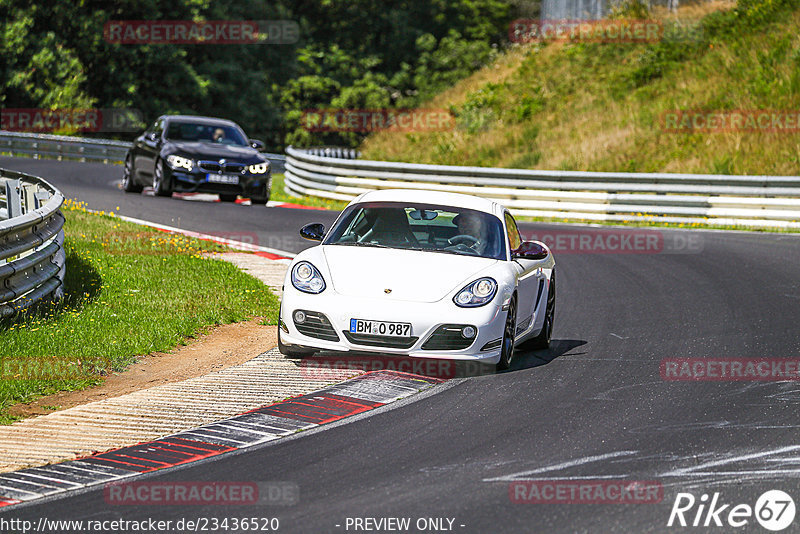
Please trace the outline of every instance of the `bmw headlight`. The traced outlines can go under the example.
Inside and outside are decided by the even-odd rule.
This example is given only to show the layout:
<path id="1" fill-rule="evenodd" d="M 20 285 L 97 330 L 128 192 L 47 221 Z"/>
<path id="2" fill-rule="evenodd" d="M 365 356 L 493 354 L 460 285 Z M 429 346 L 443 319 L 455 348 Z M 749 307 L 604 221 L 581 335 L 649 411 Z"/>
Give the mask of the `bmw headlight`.
<path id="1" fill-rule="evenodd" d="M 262 174 L 266 173 L 269 169 L 269 162 L 264 162 L 264 163 L 249 165 L 248 169 L 251 174 Z"/>
<path id="2" fill-rule="evenodd" d="M 477 307 L 482 306 L 490 302 L 494 297 L 497 291 L 497 284 L 495 280 L 487 277 L 479 279 L 469 284 L 456 294 L 453 300 L 460 307 Z"/>
<path id="3" fill-rule="evenodd" d="M 326 287 L 324 280 L 318 270 L 310 263 L 306 261 L 302 261 L 295 265 L 292 271 L 291 278 L 293 286 L 300 291 L 315 294 L 321 293 Z"/>
<path id="4" fill-rule="evenodd" d="M 169 155 L 167 158 L 167 162 L 170 166 L 172 168 L 176 170 L 182 169 L 186 169 L 187 171 L 191 171 L 195 162 L 191 159 L 176 155 Z"/>

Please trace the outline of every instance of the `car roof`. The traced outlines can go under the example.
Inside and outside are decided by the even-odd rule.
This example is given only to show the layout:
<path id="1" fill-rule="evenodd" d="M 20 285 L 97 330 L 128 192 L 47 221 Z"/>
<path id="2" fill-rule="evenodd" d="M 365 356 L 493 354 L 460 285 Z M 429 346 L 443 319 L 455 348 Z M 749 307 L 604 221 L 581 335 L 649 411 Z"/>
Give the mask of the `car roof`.
<path id="1" fill-rule="evenodd" d="M 213 125 L 221 125 L 238 126 L 235 122 L 225 119 L 212 117 L 189 115 L 163 115 L 162 118 L 168 121 L 179 120 L 183 121 L 183 120 L 197 123 Z"/>
<path id="2" fill-rule="evenodd" d="M 459 207 L 485 212 L 500 216 L 504 209 L 501 205 L 491 200 L 475 196 L 449 192 L 422 190 L 388 189 L 386 190 L 378 190 L 365 193 L 356 198 L 353 202 L 402 202 Z"/>

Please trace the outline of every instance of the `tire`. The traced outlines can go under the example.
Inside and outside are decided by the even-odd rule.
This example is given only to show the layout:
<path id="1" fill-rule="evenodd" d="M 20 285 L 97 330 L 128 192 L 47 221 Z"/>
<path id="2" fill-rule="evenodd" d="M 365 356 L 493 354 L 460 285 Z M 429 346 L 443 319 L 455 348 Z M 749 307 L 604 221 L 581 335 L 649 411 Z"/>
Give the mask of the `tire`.
<path id="1" fill-rule="evenodd" d="M 130 156 L 127 156 L 124 163 L 122 186 L 123 190 L 128 193 L 139 193 L 142 191 L 143 187 L 135 182 L 135 170 Z"/>
<path id="2" fill-rule="evenodd" d="M 153 188 L 156 195 L 163 197 L 168 197 L 172 195 L 171 187 L 164 175 L 163 160 L 159 159 L 156 163 L 153 178 Z"/>
<path id="3" fill-rule="evenodd" d="M 525 343 L 526 347 L 536 350 L 549 348 L 552 337 L 553 326 L 554 322 L 556 290 L 556 283 L 555 270 L 552 271 L 550 283 L 550 289 L 548 293 L 545 315 L 545 320 L 542 330 L 538 336 Z"/>
<path id="4" fill-rule="evenodd" d="M 237 200 L 238 196 L 237 194 L 219 194 L 219 199 L 223 202 L 229 203 L 234 202 Z"/>
<path id="5" fill-rule="evenodd" d="M 297 348 L 295 346 L 283 344 L 281 337 L 281 319 L 282 315 L 281 310 L 279 307 L 278 346 L 279 352 L 288 358 L 294 358 L 299 359 L 312 356 L 315 352 L 313 350 Z"/>
<path id="6" fill-rule="evenodd" d="M 269 201 L 271 190 L 270 192 L 270 187 L 265 187 L 263 191 L 267 194 L 265 196 L 255 195 L 251 195 L 250 198 L 252 206 L 259 205 L 266 205 Z"/>
<path id="7" fill-rule="evenodd" d="M 514 296 L 510 303 L 505 322 L 503 338 L 501 344 L 501 355 L 500 360 L 496 365 L 496 371 L 503 371 L 508 369 L 513 358 L 514 347 L 516 332 L 516 296 Z"/>

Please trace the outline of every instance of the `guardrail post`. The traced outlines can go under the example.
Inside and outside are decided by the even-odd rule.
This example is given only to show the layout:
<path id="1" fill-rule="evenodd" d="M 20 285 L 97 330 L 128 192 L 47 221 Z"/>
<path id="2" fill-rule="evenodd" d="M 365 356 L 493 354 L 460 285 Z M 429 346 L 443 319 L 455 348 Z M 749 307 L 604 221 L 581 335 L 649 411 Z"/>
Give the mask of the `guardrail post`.
<path id="1" fill-rule="evenodd" d="M 38 210 L 49 200 L 51 196 L 49 192 L 45 191 L 39 191 L 34 194 L 34 209 Z"/>
<path id="2" fill-rule="evenodd" d="M 26 214 L 38 208 L 37 204 L 36 195 L 36 186 L 30 185 L 23 185 L 21 191 L 24 202 L 24 210 Z"/>
<path id="3" fill-rule="evenodd" d="M 21 201 L 21 184 L 20 180 L 8 180 L 5 185 L 6 189 L 6 198 L 8 218 L 10 219 L 23 215 Z"/>

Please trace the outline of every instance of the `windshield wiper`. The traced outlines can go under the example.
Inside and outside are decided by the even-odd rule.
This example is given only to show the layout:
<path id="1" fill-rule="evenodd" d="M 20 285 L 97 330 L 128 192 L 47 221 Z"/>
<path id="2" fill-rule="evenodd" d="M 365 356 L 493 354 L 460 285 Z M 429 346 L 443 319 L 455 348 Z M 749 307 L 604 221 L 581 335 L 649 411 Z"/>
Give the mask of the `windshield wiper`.
<path id="1" fill-rule="evenodd" d="M 441 253 L 446 254 L 457 255 L 474 256 L 478 254 L 464 253 L 460 252 L 451 250 L 434 248 L 416 247 L 412 247 L 410 248 L 402 248 L 402 250 L 423 251 Z"/>
<path id="2" fill-rule="evenodd" d="M 364 242 L 337 242 L 333 243 L 328 243 L 332 245 L 353 246 L 359 246 L 379 248 L 391 248 L 386 245 L 376 244 L 378 243 Z"/>

